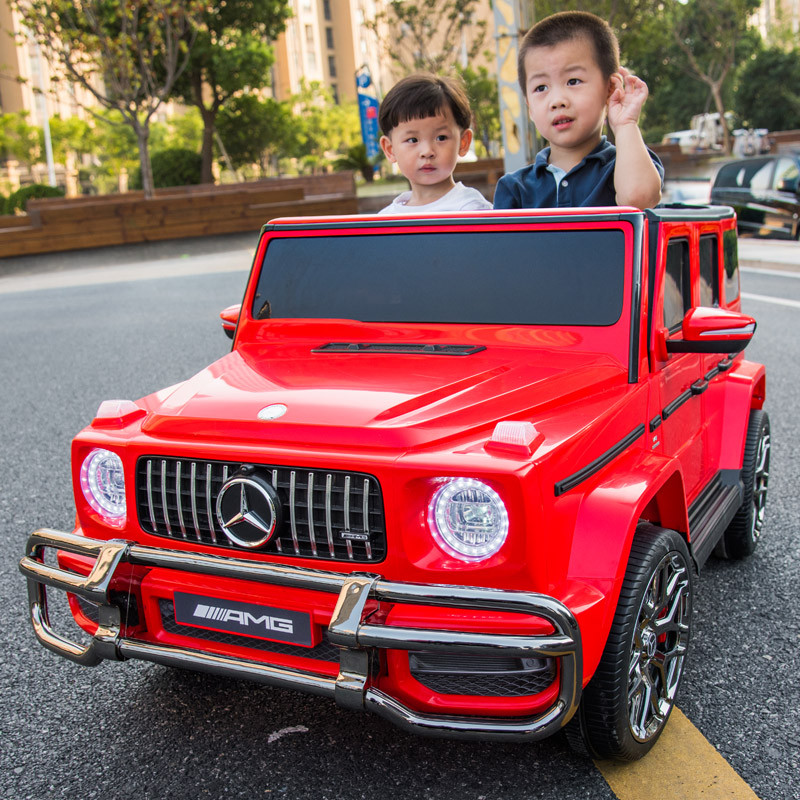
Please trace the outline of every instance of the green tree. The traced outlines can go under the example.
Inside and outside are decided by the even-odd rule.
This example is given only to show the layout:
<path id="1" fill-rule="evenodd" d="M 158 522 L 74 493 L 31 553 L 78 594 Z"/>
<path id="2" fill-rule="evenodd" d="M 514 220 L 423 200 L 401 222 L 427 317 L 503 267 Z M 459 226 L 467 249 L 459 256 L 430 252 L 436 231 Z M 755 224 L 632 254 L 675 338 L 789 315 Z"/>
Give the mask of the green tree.
<path id="1" fill-rule="evenodd" d="M 20 14 L 24 25 L 42 49 L 55 74 L 63 74 L 67 80 L 84 88 L 105 108 L 116 110 L 136 136 L 145 196 L 152 196 L 153 187 L 149 148 L 150 121 L 155 113 L 170 93 L 175 81 L 185 66 L 193 40 L 190 21 L 203 5 L 195 0 L 31 0 L 12 4 Z"/>
<path id="2" fill-rule="evenodd" d="M 295 123 L 299 154 L 313 169 L 327 162 L 330 155 L 335 153 L 342 154 L 361 141 L 360 124 L 357 103 L 334 104 L 331 92 L 318 82 L 307 83 L 303 80 L 300 93 L 291 98 L 290 103 L 295 115 Z"/>
<path id="3" fill-rule="evenodd" d="M 285 27 L 286 21 L 291 13 L 287 0 L 228 0 L 223 3 L 208 4 L 197 19 L 189 37 L 194 37 L 187 69 L 176 84 L 175 91 L 186 103 L 197 107 L 203 120 L 202 157 L 202 182 L 211 182 L 214 138 L 218 113 L 227 101 L 245 90 L 256 90 L 269 85 L 270 68 L 274 60 L 271 43 Z"/>
<path id="4" fill-rule="evenodd" d="M 96 181 L 95 188 L 102 193 L 118 191 L 118 177 L 123 168 L 130 175 L 135 174 L 136 168 L 139 164 L 137 139 L 132 128 L 124 124 L 121 114 L 114 110 L 94 109 L 95 120 L 94 131 L 95 142 L 93 176 Z"/>
<path id="5" fill-rule="evenodd" d="M 232 98 L 220 109 L 217 121 L 218 134 L 235 170 L 257 163 L 261 176 L 267 172 L 269 165 L 281 157 L 299 155 L 295 121 L 288 105 L 270 98 L 261 99 L 251 93 Z"/>
<path id="6" fill-rule="evenodd" d="M 345 154 L 334 161 L 334 169 L 338 171 L 345 170 L 353 170 L 359 172 L 367 183 L 374 181 L 376 167 L 383 158 L 382 152 L 374 158 L 369 158 L 367 154 L 367 149 L 365 143 L 361 142 L 350 147 Z"/>
<path id="7" fill-rule="evenodd" d="M 622 57 L 625 64 L 647 83 L 650 92 L 639 124 L 646 142 L 658 143 L 666 132 L 688 128 L 692 116 L 709 110 L 712 100 L 708 87 L 693 76 L 689 71 L 684 54 L 676 44 L 663 16 L 655 14 L 643 20 L 637 30 L 637 36 L 628 36 L 626 48 Z M 729 81 L 724 88 L 724 100 L 728 103 Z"/>
<path id="8" fill-rule="evenodd" d="M 174 148 L 179 148 L 193 150 L 199 153 L 201 147 L 203 124 L 199 112 L 196 108 L 188 108 L 186 112 L 172 117 L 163 122 L 154 122 L 151 131 L 151 150 L 154 154 L 159 151 Z"/>
<path id="9" fill-rule="evenodd" d="M 761 51 L 745 64 L 739 76 L 738 89 L 735 99 L 735 111 L 749 127 L 766 127 L 770 130 L 784 130 L 800 128 L 800 49 L 786 51 L 780 48 L 770 48 Z"/>
<path id="10" fill-rule="evenodd" d="M 491 145 L 500 141 L 501 137 L 501 129 L 499 105 L 498 88 L 496 79 L 490 75 L 486 67 L 472 68 L 468 67 L 457 70 L 464 81 L 474 118 L 473 127 L 476 141 L 482 145 L 487 156 L 491 151 Z"/>
<path id="11" fill-rule="evenodd" d="M 606 20 L 617 33 L 621 44 L 627 35 L 635 33 L 636 26 L 653 13 L 659 6 L 658 0 L 608 0 L 599 0 L 589 3 L 584 0 L 523 0 L 524 11 L 528 20 L 532 23 L 559 11 L 576 10 L 590 11 Z"/>
<path id="12" fill-rule="evenodd" d="M 382 49 L 397 65 L 403 73 L 425 70 L 435 73 L 443 73 L 451 70 L 466 57 L 468 63 L 482 51 L 486 43 L 487 21 L 477 18 L 478 0 L 391 0 L 368 26 L 381 40 Z"/>
<path id="13" fill-rule="evenodd" d="M 28 123 L 28 112 L 8 112 L 0 115 L 0 152 L 17 161 L 29 165 L 36 163 L 40 158 L 43 147 L 43 131 L 39 128 Z"/>
<path id="14" fill-rule="evenodd" d="M 724 119 L 727 108 L 723 93 L 726 82 L 732 79 L 736 65 L 745 59 L 754 46 L 754 37 L 748 34 L 748 18 L 759 5 L 759 0 L 688 0 L 684 3 L 674 2 L 669 8 L 666 18 L 676 44 L 682 53 L 692 76 L 707 86 L 720 119 Z M 732 149 L 727 125 L 723 125 L 723 148 L 727 153 Z"/>
<path id="15" fill-rule="evenodd" d="M 73 153 L 78 156 L 95 152 L 95 139 L 94 132 L 89 123 L 75 116 L 68 117 L 63 119 L 59 116 L 53 116 L 49 121 L 54 160 L 61 163 L 66 163 L 68 154 Z"/>

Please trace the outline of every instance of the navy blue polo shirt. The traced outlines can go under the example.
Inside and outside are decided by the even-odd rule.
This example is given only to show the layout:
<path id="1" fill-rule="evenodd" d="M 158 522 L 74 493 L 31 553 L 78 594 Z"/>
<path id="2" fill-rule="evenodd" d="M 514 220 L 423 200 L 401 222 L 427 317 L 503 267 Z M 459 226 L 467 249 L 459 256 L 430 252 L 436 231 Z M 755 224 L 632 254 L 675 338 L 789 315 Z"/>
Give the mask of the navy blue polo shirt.
<path id="1" fill-rule="evenodd" d="M 494 196 L 494 209 L 599 206 L 617 206 L 614 184 L 614 172 L 616 157 L 616 148 L 603 136 L 598 146 L 556 183 L 553 173 L 548 170 L 550 147 L 545 148 L 537 153 L 534 163 L 504 176 L 498 181 Z M 659 173 L 663 186 L 664 171 L 663 166 L 657 155 L 648 149 L 649 154 Z"/>

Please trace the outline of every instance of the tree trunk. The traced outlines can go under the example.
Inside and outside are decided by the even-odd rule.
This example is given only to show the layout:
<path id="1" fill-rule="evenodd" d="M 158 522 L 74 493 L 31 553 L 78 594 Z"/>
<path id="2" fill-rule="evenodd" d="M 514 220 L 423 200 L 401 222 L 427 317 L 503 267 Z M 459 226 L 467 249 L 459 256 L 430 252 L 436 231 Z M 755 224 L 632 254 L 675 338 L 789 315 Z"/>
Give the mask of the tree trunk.
<path id="1" fill-rule="evenodd" d="M 730 156 L 731 150 L 731 140 L 727 122 L 725 118 L 725 111 L 721 93 L 721 81 L 710 84 L 713 97 L 722 127 L 723 143 L 723 151 Z"/>
<path id="2" fill-rule="evenodd" d="M 133 126 L 136 134 L 139 151 L 140 164 L 142 187 L 145 199 L 149 199 L 153 197 L 154 193 L 154 185 L 151 160 L 149 150 L 149 123 L 142 123 L 137 120 Z"/>
<path id="3" fill-rule="evenodd" d="M 201 155 L 202 160 L 201 165 L 201 183 L 205 184 L 214 182 L 212 166 L 213 166 L 213 150 L 215 126 L 215 115 L 211 110 L 201 107 L 200 109 L 203 122 L 203 129 Z"/>

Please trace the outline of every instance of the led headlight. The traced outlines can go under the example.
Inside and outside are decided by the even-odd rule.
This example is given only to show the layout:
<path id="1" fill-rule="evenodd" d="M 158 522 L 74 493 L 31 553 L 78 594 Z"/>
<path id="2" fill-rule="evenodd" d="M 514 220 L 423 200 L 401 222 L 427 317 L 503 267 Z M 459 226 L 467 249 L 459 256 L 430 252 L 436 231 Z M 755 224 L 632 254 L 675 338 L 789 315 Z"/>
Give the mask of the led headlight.
<path id="1" fill-rule="evenodd" d="M 124 522 L 126 511 L 124 470 L 120 457 L 113 452 L 103 449 L 94 449 L 85 458 L 81 467 L 80 482 L 84 496 L 91 507 L 111 524 L 120 525 Z"/>
<path id="2" fill-rule="evenodd" d="M 462 560 L 473 561 L 483 560 L 495 554 L 503 544 L 508 533 L 509 524 L 507 511 L 499 495 L 492 488 L 480 481 L 469 478 L 457 478 L 447 482 L 434 495 L 429 506 L 428 520 L 430 528 L 439 545 L 448 553 Z"/>

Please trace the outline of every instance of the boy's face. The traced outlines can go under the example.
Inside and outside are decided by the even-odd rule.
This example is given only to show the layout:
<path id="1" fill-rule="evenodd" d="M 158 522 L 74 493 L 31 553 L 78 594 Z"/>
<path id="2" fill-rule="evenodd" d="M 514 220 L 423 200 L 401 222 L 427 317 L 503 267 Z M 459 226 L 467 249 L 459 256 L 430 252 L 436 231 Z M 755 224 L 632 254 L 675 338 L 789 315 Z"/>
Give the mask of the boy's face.
<path id="1" fill-rule="evenodd" d="M 526 99 L 530 117 L 539 132 L 551 144 L 551 158 L 579 157 L 577 163 L 600 142 L 608 98 L 613 89 L 612 79 L 604 77 L 597 63 L 593 45 L 587 37 L 580 37 L 548 47 L 536 47 L 527 51 L 524 58 L 526 82 Z"/>
<path id="2" fill-rule="evenodd" d="M 389 136 L 383 136 L 380 142 L 384 153 L 389 161 L 397 164 L 401 172 L 411 184 L 430 187 L 445 182 L 452 182 L 452 176 L 458 157 L 466 154 L 472 141 L 472 133 L 469 129 L 462 131 L 457 124 L 450 109 L 445 106 L 437 116 L 414 119 L 400 123 L 391 131 Z"/>

